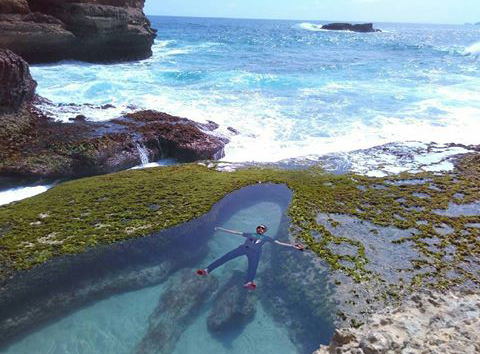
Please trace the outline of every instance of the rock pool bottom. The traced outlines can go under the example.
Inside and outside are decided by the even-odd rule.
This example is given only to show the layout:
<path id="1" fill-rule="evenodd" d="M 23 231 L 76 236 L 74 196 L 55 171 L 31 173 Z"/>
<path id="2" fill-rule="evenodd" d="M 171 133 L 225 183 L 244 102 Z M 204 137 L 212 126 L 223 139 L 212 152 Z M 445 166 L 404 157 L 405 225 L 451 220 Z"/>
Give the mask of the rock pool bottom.
<path id="1" fill-rule="evenodd" d="M 30 331 L 28 335 L 24 334 L 1 353 L 10 354 L 36 353 L 41 354 L 87 354 L 172 353 L 176 354 L 229 353 L 274 353 L 297 354 L 310 353 L 322 344 L 327 344 L 333 332 L 333 307 L 328 299 L 329 292 L 326 282 L 326 272 L 317 271 L 315 276 L 302 277 L 302 268 L 315 263 L 314 256 L 276 245 L 265 244 L 257 278 L 258 290 L 250 292 L 241 288 L 246 268 L 246 257 L 241 257 L 226 264 L 204 279 L 193 274 L 197 267 L 204 267 L 220 256 L 243 243 L 243 239 L 237 236 L 213 231 L 213 226 L 252 232 L 259 223 L 269 225 L 268 235 L 287 242 L 289 224 L 285 212 L 291 197 L 290 191 L 284 186 L 268 185 L 247 187 L 230 195 L 227 202 L 216 206 L 205 218 L 210 233 L 198 247 L 207 246 L 201 256 L 192 256 L 193 263 L 189 263 L 187 267 L 179 267 L 163 281 L 134 291 L 117 293 L 108 297 L 103 296 L 90 300 L 87 306 L 69 310 Z M 196 230 L 206 230 L 203 225 L 186 233 L 194 235 Z M 309 297 L 316 300 L 308 303 Z"/>

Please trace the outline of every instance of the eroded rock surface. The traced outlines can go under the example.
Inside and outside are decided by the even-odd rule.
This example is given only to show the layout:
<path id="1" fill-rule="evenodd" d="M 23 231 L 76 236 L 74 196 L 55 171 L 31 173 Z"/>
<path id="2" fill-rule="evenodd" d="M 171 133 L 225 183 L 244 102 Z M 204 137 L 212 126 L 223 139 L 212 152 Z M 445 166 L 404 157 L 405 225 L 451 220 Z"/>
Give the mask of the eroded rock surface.
<path id="1" fill-rule="evenodd" d="M 73 59 L 89 61 L 118 61 L 144 59 L 150 56 L 155 33 L 143 12 L 144 0 L 7 0 L 2 0 L 0 7 L 0 48 L 9 48 L 26 59 L 29 63 L 49 62 L 67 59 Z"/>
<path id="2" fill-rule="evenodd" d="M 256 302 L 257 298 L 255 293 L 250 291 L 245 290 L 242 286 L 243 275 L 241 272 L 235 271 L 230 279 L 222 288 L 216 297 L 211 311 L 207 319 L 207 327 L 210 332 L 214 334 L 219 334 L 233 330 L 241 330 L 254 316 L 256 309 Z"/>
<path id="3" fill-rule="evenodd" d="M 17 112 L 24 104 L 29 102 L 33 97 L 37 84 L 31 77 L 28 65 L 23 59 L 11 51 L 10 50 L 0 49 L 0 114 L 8 112 Z"/>
<path id="4" fill-rule="evenodd" d="M 153 161 L 163 158 L 174 158 L 181 162 L 189 162 L 205 159 L 218 159 L 224 156 L 224 147 L 228 140 L 210 134 L 205 126 L 186 119 L 154 111 L 140 111 L 121 118 L 101 123 L 78 120 L 73 123 L 54 122 L 31 107 L 27 107 L 15 114 L 6 114 L 0 116 L 0 175 L 7 176 L 56 177 L 76 177 L 108 173 L 123 170 L 143 163 L 142 158 Z"/>
<path id="5" fill-rule="evenodd" d="M 197 277 L 191 269 L 185 269 L 170 283 L 170 287 L 162 295 L 159 300 L 158 305 L 149 319 L 149 326 L 145 335 L 135 350 L 135 354 L 168 354 L 172 352 L 178 339 L 191 321 L 201 309 L 203 305 L 210 295 L 218 286 L 218 280 L 214 277 Z"/>
<path id="6" fill-rule="evenodd" d="M 323 346 L 313 354 L 332 354 L 343 353 L 348 354 L 415 353 L 472 354 L 480 352 L 480 293 L 458 293 L 442 294 L 425 291 L 414 295 L 400 307 L 386 309 L 371 316 L 365 325 L 358 329 L 349 328 L 337 330 L 329 346 Z"/>

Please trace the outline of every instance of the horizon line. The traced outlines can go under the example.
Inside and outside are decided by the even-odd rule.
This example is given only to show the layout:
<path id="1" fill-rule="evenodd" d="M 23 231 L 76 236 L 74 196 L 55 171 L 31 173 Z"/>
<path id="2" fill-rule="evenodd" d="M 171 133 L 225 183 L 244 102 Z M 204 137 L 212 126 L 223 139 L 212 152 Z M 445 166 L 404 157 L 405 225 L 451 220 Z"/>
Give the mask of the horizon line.
<path id="1" fill-rule="evenodd" d="M 367 21 L 345 20 L 323 20 L 303 19 L 293 18 L 295 19 L 273 18 L 260 18 L 238 17 L 233 17 L 211 16 L 197 16 L 175 15 L 167 15 L 149 14 L 145 13 L 146 16 L 169 17 L 194 18 L 224 19 L 241 20 L 254 20 L 277 21 L 305 21 L 328 22 L 342 22 L 365 23 L 384 23 L 407 24 L 414 24 L 437 25 L 456 25 L 460 26 L 467 25 L 477 25 L 474 23 L 467 23 L 469 22 L 461 23 L 446 23 L 424 22 L 410 22 L 388 21 Z"/>

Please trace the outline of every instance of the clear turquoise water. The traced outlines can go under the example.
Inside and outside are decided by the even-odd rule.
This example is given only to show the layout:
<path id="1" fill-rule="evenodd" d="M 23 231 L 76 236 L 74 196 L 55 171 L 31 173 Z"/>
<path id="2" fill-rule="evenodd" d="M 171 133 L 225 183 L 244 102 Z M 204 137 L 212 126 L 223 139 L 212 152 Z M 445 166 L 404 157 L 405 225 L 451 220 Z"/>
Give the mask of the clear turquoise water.
<path id="1" fill-rule="evenodd" d="M 242 132 L 227 145 L 225 160 L 234 161 L 274 161 L 284 158 L 365 148 L 393 141 L 417 140 L 422 141 L 479 143 L 477 131 L 480 118 L 480 60 L 475 58 L 480 40 L 480 28 L 476 26 L 425 25 L 379 23 L 374 25 L 385 32 L 365 34 L 319 30 L 319 22 L 246 20 L 194 18 L 152 17 L 153 26 L 159 30 L 151 58 L 142 62 L 105 65 L 70 62 L 32 67 L 32 72 L 39 85 L 39 93 L 58 103 L 115 103 L 117 109 L 95 111 L 86 109 L 85 114 L 99 120 L 110 118 L 119 114 L 130 104 L 145 108 L 151 108 L 201 121 L 211 119 L 221 124 L 221 131 L 228 135 L 227 126 L 231 126 Z M 65 120 L 75 113 L 59 113 Z"/>
<path id="2" fill-rule="evenodd" d="M 17 341 L 1 353 L 12 354 L 36 353 L 41 354 L 134 354 L 134 349 L 146 332 L 150 315 L 154 310 L 160 297 L 179 273 L 171 274 L 166 282 L 153 286 L 100 299 L 87 306 L 68 313 L 62 317 L 55 317 L 46 325 Z M 331 336 L 331 322 L 324 318 L 314 323 L 306 319 L 300 324 L 306 328 L 315 328 L 320 335 L 314 335 L 310 342 L 303 343 L 304 347 L 300 347 L 292 341 L 290 330 L 283 321 L 275 320 L 265 305 L 269 305 L 271 293 L 281 296 L 282 288 L 268 290 L 263 277 L 268 268 L 274 264 L 268 252 L 280 252 L 279 246 L 266 245 L 259 269 L 257 281 L 259 287 L 256 291 L 260 297 L 254 318 L 245 327 L 239 328 L 236 335 L 212 336 L 207 329 L 207 318 L 213 306 L 213 296 L 209 298 L 202 310 L 183 331 L 176 344 L 173 354 L 204 354 L 208 353 L 243 354 L 251 353 L 268 354 L 272 353 L 301 354 L 312 351 Z M 255 226 L 262 223 L 269 226 L 268 234 L 274 237 L 283 237 L 285 225 L 282 221 L 290 197 L 286 188 L 268 187 L 262 191 L 259 187 L 251 187 L 237 193 L 230 201 L 213 212 L 214 219 L 209 221 L 211 224 L 237 230 L 254 230 Z M 243 242 L 242 237 L 219 232 L 214 232 L 207 240 L 208 252 L 202 261 L 187 265 L 193 274 L 196 268 L 204 267 L 214 260 Z M 222 284 L 227 281 L 235 270 L 246 271 L 246 259 L 242 257 L 228 263 L 209 275 L 218 278 Z M 99 265 L 97 264 L 71 273 L 72 277 L 87 277 Z M 191 230 L 188 237 L 205 237 L 203 227 Z M 118 258 L 130 254 L 124 253 L 109 255 L 103 262 L 111 263 L 113 256 L 119 264 L 123 264 Z M 291 250 L 299 261 L 311 255 Z M 155 255 L 154 250 L 146 250 L 145 256 L 149 258 Z M 270 192 L 280 195 L 279 199 L 267 197 Z M 143 246 L 135 246 L 135 240 L 130 247 L 133 252 Z M 302 304 L 292 303 L 288 307 L 298 307 L 301 312 Z M 40 290 L 34 287 L 30 290 L 33 295 Z M 174 253 L 166 257 L 175 257 Z M 262 202 L 262 194 L 266 198 Z M 199 231 L 203 235 L 195 235 Z"/>

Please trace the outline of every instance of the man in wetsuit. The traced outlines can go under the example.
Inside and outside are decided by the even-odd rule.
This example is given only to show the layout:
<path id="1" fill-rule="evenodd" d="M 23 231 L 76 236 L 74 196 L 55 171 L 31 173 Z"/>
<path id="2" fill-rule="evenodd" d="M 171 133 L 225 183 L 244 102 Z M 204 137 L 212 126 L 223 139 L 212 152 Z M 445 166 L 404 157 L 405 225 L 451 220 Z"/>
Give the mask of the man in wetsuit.
<path id="1" fill-rule="evenodd" d="M 264 235 L 267 230 L 266 225 L 259 225 L 256 229 L 256 234 L 250 233 L 246 233 L 217 227 L 214 229 L 242 236 L 246 238 L 246 240 L 244 244 L 229 252 L 209 265 L 206 269 L 199 269 L 195 272 L 199 275 L 207 275 L 218 267 L 235 258 L 245 255 L 248 260 L 248 268 L 246 278 L 246 282 L 243 286 L 248 289 L 253 290 L 257 287 L 254 281 L 263 245 L 268 242 L 287 247 L 291 247 L 301 251 L 304 251 L 304 246 L 300 244 L 294 244 L 294 245 L 278 241 L 268 236 Z"/>

